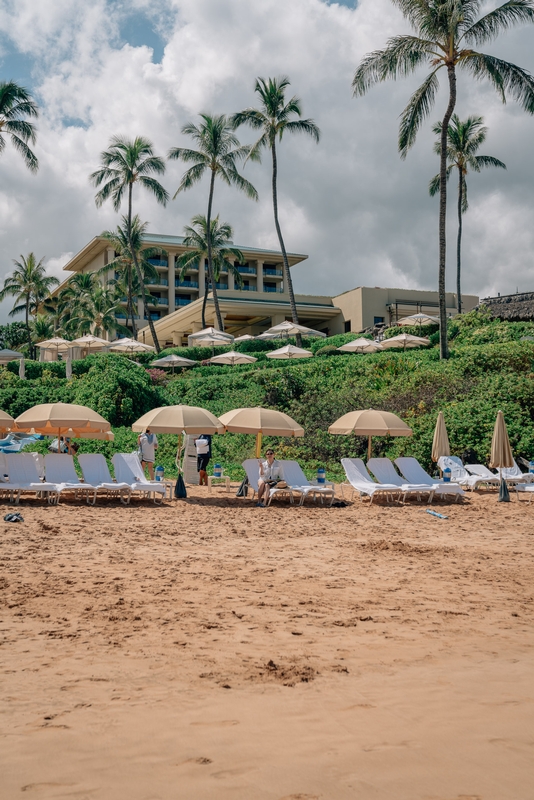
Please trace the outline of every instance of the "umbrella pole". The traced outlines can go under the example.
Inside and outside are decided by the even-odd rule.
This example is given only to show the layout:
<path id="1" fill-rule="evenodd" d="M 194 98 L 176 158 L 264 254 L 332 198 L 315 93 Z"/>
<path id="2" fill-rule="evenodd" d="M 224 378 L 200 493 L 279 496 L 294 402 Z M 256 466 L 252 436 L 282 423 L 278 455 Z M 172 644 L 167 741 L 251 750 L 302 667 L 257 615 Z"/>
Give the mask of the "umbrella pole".
<path id="1" fill-rule="evenodd" d="M 369 434 L 368 439 L 368 452 L 367 457 L 368 461 L 371 459 L 372 455 L 372 438 Z"/>
<path id="2" fill-rule="evenodd" d="M 178 436 L 177 452 L 175 462 L 178 472 L 178 474 L 183 471 L 181 463 L 182 447 L 182 432 Z"/>
<path id="3" fill-rule="evenodd" d="M 260 430 L 257 434 L 256 439 L 256 458 L 260 458 L 261 454 L 262 438 L 262 433 Z"/>

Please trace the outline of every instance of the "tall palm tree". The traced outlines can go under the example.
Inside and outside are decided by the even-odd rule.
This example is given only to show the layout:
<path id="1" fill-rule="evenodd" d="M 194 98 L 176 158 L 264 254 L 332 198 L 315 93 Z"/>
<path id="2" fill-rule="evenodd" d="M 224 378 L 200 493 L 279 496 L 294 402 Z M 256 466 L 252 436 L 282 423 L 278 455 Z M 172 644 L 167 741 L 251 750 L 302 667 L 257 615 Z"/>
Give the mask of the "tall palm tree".
<path id="1" fill-rule="evenodd" d="M 237 127 L 245 123 L 255 130 L 261 131 L 260 136 L 251 149 L 249 158 L 259 160 L 262 148 L 267 148 L 271 151 L 272 169 L 272 197 L 275 226 L 283 258 L 284 280 L 289 294 L 292 319 L 298 325 L 298 316 L 286 249 L 279 222 L 278 211 L 278 195 L 277 188 L 278 168 L 276 142 L 281 141 L 284 133 L 304 133 L 310 136 L 318 143 L 320 139 L 320 130 L 312 119 L 301 119 L 302 113 L 300 98 L 294 96 L 286 103 L 285 90 L 290 84 L 288 77 L 268 78 L 257 78 L 254 90 L 260 98 L 260 109 L 248 108 L 232 117 L 233 124 Z"/>
<path id="2" fill-rule="evenodd" d="M 127 299 L 127 321 L 131 316 L 133 336 L 137 339 L 137 332 L 135 322 L 135 309 L 134 300 L 141 292 L 141 288 L 134 270 L 134 260 L 131 253 L 130 244 L 136 255 L 145 286 L 149 282 L 156 284 L 160 282 L 158 272 L 148 259 L 164 254 L 162 248 L 143 248 L 143 237 L 146 232 L 147 223 L 142 223 L 137 214 L 132 218 L 130 238 L 128 235 L 128 223 L 127 218 L 123 217 L 123 224 L 118 226 L 115 231 L 104 231 L 101 236 L 107 239 L 117 254 L 115 258 L 95 274 L 99 275 L 104 274 L 113 269 L 119 276 L 110 283 L 117 283 L 117 281 L 125 286 Z M 148 292 L 145 297 L 150 297 Z"/>
<path id="3" fill-rule="evenodd" d="M 104 287 L 98 282 L 88 302 L 76 306 L 70 319 L 72 331 L 79 335 L 90 333 L 100 337 L 107 332 L 118 331 L 125 334 L 129 333 L 128 329 L 117 322 L 116 315 L 121 309 L 120 294 L 113 288 Z"/>
<path id="4" fill-rule="evenodd" d="M 208 253 L 208 239 L 211 247 L 212 269 L 213 281 L 217 284 L 222 270 L 226 268 L 233 276 L 239 287 L 242 283 L 242 278 L 239 270 L 235 267 L 234 259 L 241 264 L 245 263 L 243 253 L 237 248 L 231 246 L 231 240 L 233 236 L 233 230 L 229 223 L 220 223 L 218 214 L 211 222 L 211 236 L 207 236 L 207 221 L 204 215 L 195 215 L 191 221 L 191 226 L 185 226 L 183 244 L 193 249 L 185 252 L 177 260 L 176 265 L 180 270 L 179 279 L 183 281 L 188 270 L 198 265 L 199 273 L 199 281 L 204 279 L 203 265 Z M 207 292 L 205 290 L 202 307 L 202 329 L 206 327 L 205 313 L 207 301 Z"/>
<path id="5" fill-rule="evenodd" d="M 488 79 L 504 103 L 507 92 L 518 101 L 528 113 L 534 113 L 534 78 L 525 70 L 511 63 L 470 48 L 492 41 L 500 33 L 517 24 L 534 22 L 534 0 L 509 0 L 489 13 L 477 19 L 483 0 L 392 0 L 412 26 L 416 35 L 401 35 L 390 38 L 385 49 L 368 54 L 357 68 L 352 84 L 355 96 L 362 96 L 376 83 L 409 75 L 420 65 L 429 64 L 431 71 L 422 84 L 414 93 L 401 116 L 399 136 L 399 150 L 403 159 L 414 143 L 419 129 L 433 107 L 439 85 L 438 73 L 442 68 L 446 68 L 449 91 L 448 105 L 442 121 L 440 151 L 439 274 L 440 346 L 440 358 L 448 358 L 445 282 L 446 257 L 447 135 L 449 123 L 455 108 L 457 93 L 457 69 L 462 68 L 477 80 Z"/>
<path id="6" fill-rule="evenodd" d="M 115 211 L 119 210 L 125 193 L 127 193 L 128 210 L 126 219 L 128 240 L 146 311 L 146 290 L 136 251 L 132 242 L 132 209 L 133 187 L 137 183 L 152 193 L 158 203 L 165 206 L 168 200 L 168 193 L 154 175 L 162 175 L 165 171 L 165 161 L 154 154 L 152 142 L 143 137 L 137 137 L 133 140 L 118 136 L 113 136 L 109 148 L 101 153 L 102 166 L 89 177 L 95 187 L 102 187 L 95 196 L 96 206 L 100 207 L 107 199 L 111 197 Z M 151 315 L 148 313 L 148 322 L 156 351 L 160 352 L 160 347 Z"/>
<path id="7" fill-rule="evenodd" d="M 29 92 L 12 81 L 0 82 L 0 154 L 4 151 L 6 144 L 6 135 L 10 137 L 12 145 L 20 152 L 28 169 L 32 172 L 37 172 L 39 166 L 38 159 L 28 145 L 28 141 L 33 145 L 36 140 L 36 130 L 34 124 L 26 118 L 36 118 L 38 114 L 38 109 Z"/>
<path id="8" fill-rule="evenodd" d="M 484 118 L 472 116 L 461 122 L 457 114 L 453 114 L 448 128 L 447 139 L 447 181 L 453 169 L 458 169 L 458 199 L 457 270 L 457 300 L 458 314 L 462 312 L 461 289 L 461 247 L 463 227 L 463 214 L 468 210 L 467 187 L 466 177 L 469 169 L 474 172 L 480 172 L 482 168 L 495 167 L 506 169 L 506 165 L 497 158 L 490 156 L 476 155 L 477 151 L 485 141 L 488 129 L 484 125 Z M 437 121 L 432 130 L 439 138 L 434 147 L 435 152 L 440 156 L 441 150 L 441 141 L 442 123 Z M 440 175 L 438 174 L 430 181 L 429 190 L 431 197 L 440 191 Z"/>
<path id="9" fill-rule="evenodd" d="M 197 146 L 197 150 L 178 147 L 172 148 L 168 155 L 169 159 L 182 161 L 192 165 L 184 174 L 173 199 L 181 192 L 189 189 L 199 182 L 206 173 L 210 174 L 210 182 L 206 220 L 208 272 L 209 281 L 211 285 L 217 322 L 220 330 L 224 329 L 213 272 L 212 246 L 210 233 L 215 180 L 217 176 L 230 186 L 235 186 L 252 199 L 257 200 L 257 192 L 253 185 L 240 175 L 237 169 L 237 163 L 247 158 L 250 148 L 241 145 L 234 132 L 233 127 L 226 115 L 216 115 L 200 114 L 201 121 L 198 126 L 191 122 L 183 126 L 182 133 L 191 137 Z M 204 278 L 202 269 L 200 280 Z"/>
<path id="10" fill-rule="evenodd" d="M 59 282 L 57 278 L 47 275 L 42 258 L 38 263 L 33 252 L 26 257 L 20 256 L 20 261 L 14 260 L 15 269 L 4 281 L 3 287 L 0 291 L 0 302 L 8 296 L 15 297 L 15 304 L 8 316 L 14 316 L 22 311 L 25 315 L 25 323 L 27 330 L 28 342 L 31 354 L 33 350 L 30 325 L 30 314 L 36 316 L 41 304 Z"/>
<path id="11" fill-rule="evenodd" d="M 32 342 L 40 342 L 48 339 L 54 337 L 54 326 L 52 318 L 47 314 L 38 314 L 33 322 L 31 326 L 32 332 Z"/>

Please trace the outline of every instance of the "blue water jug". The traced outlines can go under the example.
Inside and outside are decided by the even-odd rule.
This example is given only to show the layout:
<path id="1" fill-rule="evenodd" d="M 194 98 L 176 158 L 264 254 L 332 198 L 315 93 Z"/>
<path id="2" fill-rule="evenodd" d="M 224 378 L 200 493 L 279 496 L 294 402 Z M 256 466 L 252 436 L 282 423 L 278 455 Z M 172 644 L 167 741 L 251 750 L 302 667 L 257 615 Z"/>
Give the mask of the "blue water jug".
<path id="1" fill-rule="evenodd" d="M 162 481 L 164 476 L 164 467 L 162 466 L 156 466 L 155 471 L 155 477 L 156 481 Z"/>
<path id="2" fill-rule="evenodd" d="M 530 474 L 534 474 L 534 461 L 531 460 L 529 463 L 529 472 Z"/>
<path id="3" fill-rule="evenodd" d="M 448 467 L 446 467 L 443 472 L 443 481 L 447 483 L 451 482 L 451 469 Z"/>
<path id="4" fill-rule="evenodd" d="M 323 468 L 318 468 L 317 473 L 317 483 L 320 484 L 325 484 L 326 482 L 326 476 L 325 469 Z"/>
<path id="5" fill-rule="evenodd" d="M 221 478 L 222 476 L 222 466 L 218 463 L 217 462 L 214 466 L 213 471 L 213 477 L 217 478 Z"/>

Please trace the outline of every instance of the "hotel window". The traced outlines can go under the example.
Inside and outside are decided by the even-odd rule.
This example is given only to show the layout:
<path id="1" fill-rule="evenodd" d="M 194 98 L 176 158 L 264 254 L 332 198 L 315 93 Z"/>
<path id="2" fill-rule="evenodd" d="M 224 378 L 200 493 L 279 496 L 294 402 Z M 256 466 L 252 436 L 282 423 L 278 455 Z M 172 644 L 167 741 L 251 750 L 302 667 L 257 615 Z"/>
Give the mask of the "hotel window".
<path id="1" fill-rule="evenodd" d="M 374 326 L 385 323 L 384 322 L 384 317 L 375 316 L 374 319 Z"/>
<path id="2" fill-rule="evenodd" d="M 351 320 L 347 320 L 349 321 L 345 321 L 344 326 L 344 332 L 347 333 L 351 332 Z"/>

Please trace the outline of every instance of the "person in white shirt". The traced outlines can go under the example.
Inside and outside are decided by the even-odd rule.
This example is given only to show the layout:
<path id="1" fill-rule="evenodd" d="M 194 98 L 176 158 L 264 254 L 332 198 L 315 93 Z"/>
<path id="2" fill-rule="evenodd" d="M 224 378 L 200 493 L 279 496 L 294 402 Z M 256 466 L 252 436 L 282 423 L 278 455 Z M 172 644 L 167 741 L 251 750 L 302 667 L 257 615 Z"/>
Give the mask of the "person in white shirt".
<path id="1" fill-rule="evenodd" d="M 264 461 L 260 461 L 259 469 L 258 492 L 258 502 L 256 506 L 263 507 L 267 504 L 271 487 L 275 486 L 278 481 L 282 480 L 282 475 L 281 464 L 275 459 L 273 450 L 269 449 L 265 454 L 266 457 Z"/>
<path id="2" fill-rule="evenodd" d="M 151 433 L 148 427 L 138 438 L 138 447 L 141 453 L 141 462 L 143 470 L 148 467 L 149 478 L 154 481 L 154 474 L 155 452 L 158 446 L 157 438 L 156 435 Z"/>

